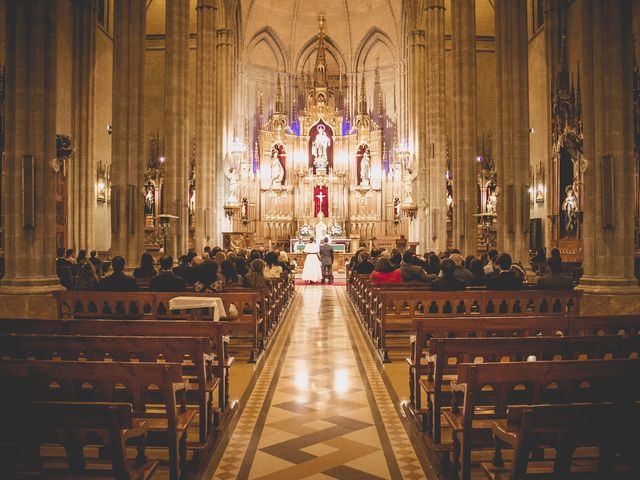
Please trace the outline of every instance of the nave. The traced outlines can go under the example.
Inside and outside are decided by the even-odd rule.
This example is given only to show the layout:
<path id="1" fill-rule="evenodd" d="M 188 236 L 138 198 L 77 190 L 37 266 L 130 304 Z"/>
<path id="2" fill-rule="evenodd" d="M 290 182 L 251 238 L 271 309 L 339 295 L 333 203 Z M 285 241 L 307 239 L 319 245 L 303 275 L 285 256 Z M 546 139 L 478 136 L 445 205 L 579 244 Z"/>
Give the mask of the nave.
<path id="1" fill-rule="evenodd" d="M 298 294 L 275 341 L 256 376 L 255 384 L 248 387 L 240 404 L 245 406 L 236 416 L 236 425 L 230 425 L 228 443 L 212 461 L 209 469 L 202 478 L 229 479 L 233 478 L 272 479 L 323 478 L 354 479 L 403 478 L 409 479 L 436 478 L 417 443 L 412 443 L 409 427 L 399 415 L 399 402 L 385 373 L 381 373 L 364 338 L 343 287 L 327 286 L 297 286 Z M 406 368 L 401 368 L 402 382 L 406 380 Z"/>

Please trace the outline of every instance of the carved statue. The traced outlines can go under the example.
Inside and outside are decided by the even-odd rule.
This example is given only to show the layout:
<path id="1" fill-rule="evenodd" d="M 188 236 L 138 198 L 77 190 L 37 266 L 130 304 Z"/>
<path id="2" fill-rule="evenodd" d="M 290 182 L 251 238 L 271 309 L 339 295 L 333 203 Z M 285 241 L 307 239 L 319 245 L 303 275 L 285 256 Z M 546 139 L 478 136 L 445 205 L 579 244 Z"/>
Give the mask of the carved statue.
<path id="1" fill-rule="evenodd" d="M 487 201 L 487 208 L 486 206 L 487 213 L 492 214 L 497 214 L 497 195 L 495 190 L 493 190 L 492 192 L 491 190 L 489 197 Z"/>
<path id="2" fill-rule="evenodd" d="M 361 159 L 360 166 L 361 185 L 367 187 L 365 186 L 369 186 L 370 182 L 371 160 L 369 155 L 367 151 L 365 150 Z"/>
<path id="3" fill-rule="evenodd" d="M 279 152 L 277 147 L 274 147 L 272 151 L 272 159 L 271 174 L 272 186 L 281 186 L 283 181 L 285 172 L 283 166 L 279 157 Z"/>
<path id="4" fill-rule="evenodd" d="M 410 205 L 414 205 L 413 190 L 413 181 L 417 176 L 417 172 L 413 172 L 408 166 L 404 171 L 403 177 L 404 203 Z"/>
<path id="5" fill-rule="evenodd" d="M 227 203 L 231 204 L 238 203 L 238 188 L 239 176 L 236 167 L 232 167 L 228 170 L 225 169 L 225 175 L 229 182 L 229 195 L 227 201 Z"/>
<path id="6" fill-rule="evenodd" d="M 570 185 L 566 187 L 566 197 L 562 205 L 562 209 L 565 213 L 566 231 L 568 235 L 575 235 L 577 226 L 577 221 L 578 199 L 574 191 L 573 187 Z"/>
<path id="7" fill-rule="evenodd" d="M 312 153 L 314 157 L 314 167 L 321 169 L 326 169 L 328 166 L 327 149 L 331 144 L 331 140 L 325 132 L 325 127 L 322 125 L 317 125 L 317 134 L 312 146 Z"/>

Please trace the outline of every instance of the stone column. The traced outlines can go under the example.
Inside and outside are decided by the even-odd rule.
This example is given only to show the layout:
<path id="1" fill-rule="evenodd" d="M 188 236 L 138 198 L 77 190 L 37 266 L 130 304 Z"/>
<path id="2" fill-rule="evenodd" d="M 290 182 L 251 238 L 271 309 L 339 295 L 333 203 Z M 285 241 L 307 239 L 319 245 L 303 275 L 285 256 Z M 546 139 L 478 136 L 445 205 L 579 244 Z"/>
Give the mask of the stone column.
<path id="1" fill-rule="evenodd" d="M 174 215 L 180 218 L 171 221 L 168 231 L 167 252 L 176 259 L 187 252 L 189 235 L 188 226 L 188 188 L 190 163 L 189 158 L 188 103 L 189 13 L 189 0 L 167 0 L 166 5 L 165 68 L 164 117 L 164 151 L 166 170 L 163 182 L 162 200 L 163 208 L 161 213 Z"/>
<path id="2" fill-rule="evenodd" d="M 584 210 L 583 218 L 584 274 L 580 281 L 580 288 L 589 292 L 631 294 L 620 298 L 620 305 L 634 303 L 637 311 L 639 289 L 634 274 L 634 210 L 629 201 L 634 188 L 633 117 L 632 108 L 632 2 L 628 0 L 584 0 L 581 12 L 582 40 L 581 78 L 582 84 L 585 171 L 582 203 Z"/>
<path id="3" fill-rule="evenodd" d="M 477 211 L 476 159 L 477 155 L 476 61 L 475 0 L 459 0 L 453 2 L 451 12 L 453 36 L 453 69 L 454 89 L 453 98 L 454 108 L 452 153 L 453 187 L 454 208 L 453 245 L 461 248 L 464 255 L 477 254 L 477 217 L 472 217 Z"/>
<path id="4" fill-rule="evenodd" d="M 496 32 L 497 104 L 496 166 L 499 190 L 498 203 L 498 250 L 511 254 L 514 262 L 521 262 L 524 267 L 529 267 L 528 243 L 529 217 L 529 195 L 528 191 L 529 175 L 528 73 L 527 12 L 526 0 L 497 0 L 495 6 Z"/>
<path id="5" fill-rule="evenodd" d="M 113 90 L 112 179 L 112 233 L 111 254 L 125 257 L 129 266 L 135 266 L 144 250 L 144 227 L 143 190 L 145 157 L 143 120 L 144 116 L 143 99 L 145 52 L 146 0 L 115 0 L 113 63 Z"/>
<path id="6" fill-rule="evenodd" d="M 411 161 L 413 168 L 418 170 L 415 181 L 413 200 L 418 205 L 426 203 L 427 169 L 426 146 L 426 126 L 425 122 L 426 116 L 425 79 L 425 30 L 416 27 L 411 33 L 411 42 L 409 62 L 409 78 L 407 82 L 409 86 L 408 107 L 411 114 L 410 118 L 411 146 L 409 153 L 414 156 Z M 423 253 L 427 249 L 426 226 L 427 217 L 421 209 L 417 218 L 410 222 L 409 231 L 409 241 L 419 241 L 419 248 Z M 401 200 L 404 200 L 404 191 Z M 415 21 L 421 26 L 419 20 Z"/>
<path id="7" fill-rule="evenodd" d="M 215 109 L 214 104 L 215 56 L 216 28 L 215 30 L 216 0 L 198 0 L 197 8 L 196 87 L 196 221 L 195 248 L 197 253 L 201 253 L 206 245 L 210 245 L 214 238 L 214 217 L 215 203 L 213 195 L 214 189 L 214 131 Z"/>
<path id="8" fill-rule="evenodd" d="M 235 75 L 234 46 L 235 33 L 233 29 L 227 28 L 217 29 L 217 42 L 216 49 L 217 59 L 216 72 L 217 76 L 215 97 L 216 101 L 215 144 L 214 170 L 215 180 L 215 207 L 214 211 L 215 223 L 213 227 L 215 244 L 222 246 L 222 232 L 230 229 L 231 223 L 226 217 L 223 206 L 226 202 L 226 188 L 227 181 L 224 170 L 227 163 L 232 161 L 231 150 L 234 138 L 233 126 L 235 117 L 233 112 Z"/>
<path id="9" fill-rule="evenodd" d="M 94 106 L 94 84 L 97 12 L 95 1 L 75 0 L 73 6 L 73 75 L 72 94 L 73 100 L 72 137 L 76 150 L 71 160 L 70 184 L 70 222 L 71 244 L 76 250 L 83 249 L 89 250 L 95 247 L 94 222 L 96 203 L 97 164 L 93 152 Z"/>
<path id="10" fill-rule="evenodd" d="M 3 187 L 5 254 L 5 272 L 0 288 L 1 294 L 39 294 L 62 288 L 56 275 L 55 260 L 56 242 L 55 167 L 56 159 L 56 70 L 57 64 L 56 33 L 59 22 L 55 2 L 44 0 L 12 0 L 6 2 L 6 111 L 6 133 Z M 25 183 L 34 188 L 22 187 Z"/>
<path id="11" fill-rule="evenodd" d="M 447 242 L 446 221 L 447 216 L 445 179 L 446 169 L 446 134 L 445 80 L 444 35 L 444 0 L 425 0 L 426 14 L 426 43 L 427 77 L 426 87 L 427 103 L 427 141 L 430 146 L 427 150 L 428 178 L 428 186 L 427 207 L 428 211 L 427 228 L 427 249 L 437 252 L 445 251 Z"/>

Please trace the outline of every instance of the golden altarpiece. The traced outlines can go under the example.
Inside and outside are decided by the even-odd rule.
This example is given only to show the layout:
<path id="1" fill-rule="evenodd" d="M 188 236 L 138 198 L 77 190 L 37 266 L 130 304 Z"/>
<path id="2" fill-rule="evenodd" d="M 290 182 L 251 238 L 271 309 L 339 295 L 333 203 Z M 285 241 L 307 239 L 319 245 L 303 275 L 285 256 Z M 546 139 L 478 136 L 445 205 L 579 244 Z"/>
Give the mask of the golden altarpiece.
<path id="1" fill-rule="evenodd" d="M 328 235 L 339 250 L 352 251 L 361 243 L 392 244 L 407 236 L 408 224 L 414 215 L 413 185 L 415 177 L 409 155 L 387 152 L 383 139 L 383 131 L 374 121 L 368 111 L 363 73 L 354 118 L 348 119 L 344 111 L 338 107 L 339 86 L 327 72 L 323 26 L 321 17 L 313 81 L 298 92 L 300 98 L 304 98 L 304 106 L 293 123 L 285 112 L 280 76 L 277 77 L 275 111 L 258 130 L 256 143 L 252 152 L 236 149 L 226 166 L 227 186 L 225 211 L 232 221 L 234 234 L 224 236 L 226 246 L 240 246 L 247 243 L 247 234 L 254 234 L 253 243 L 275 245 L 293 252 L 312 237 L 317 240 Z"/>

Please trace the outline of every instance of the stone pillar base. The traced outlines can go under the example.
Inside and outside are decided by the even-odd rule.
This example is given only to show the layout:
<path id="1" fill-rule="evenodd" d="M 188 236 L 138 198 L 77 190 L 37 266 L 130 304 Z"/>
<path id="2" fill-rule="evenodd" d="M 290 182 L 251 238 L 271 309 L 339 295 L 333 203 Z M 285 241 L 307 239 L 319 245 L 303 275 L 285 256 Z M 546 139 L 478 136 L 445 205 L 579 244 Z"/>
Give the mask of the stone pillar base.
<path id="1" fill-rule="evenodd" d="M 582 276 L 580 283 L 576 289 L 584 292 L 581 300 L 580 311 L 582 315 L 606 315 L 629 314 L 640 314 L 640 287 L 636 282 L 618 278 L 591 278 Z"/>
<path id="2" fill-rule="evenodd" d="M 33 294 L 6 294 L 5 289 L 0 289 L 0 319 L 18 319 L 22 318 L 29 319 L 57 319 L 57 309 L 55 297 L 51 293 Z"/>

